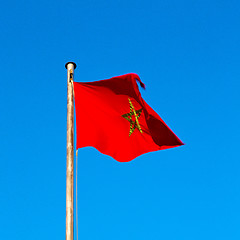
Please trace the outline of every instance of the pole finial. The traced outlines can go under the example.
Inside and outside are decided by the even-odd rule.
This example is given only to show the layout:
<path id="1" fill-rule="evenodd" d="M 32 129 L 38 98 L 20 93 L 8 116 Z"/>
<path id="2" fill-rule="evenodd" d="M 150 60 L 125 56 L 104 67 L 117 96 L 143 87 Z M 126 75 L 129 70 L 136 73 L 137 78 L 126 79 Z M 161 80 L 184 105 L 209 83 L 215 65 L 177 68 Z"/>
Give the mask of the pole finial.
<path id="1" fill-rule="evenodd" d="M 77 66 L 76 63 L 72 62 L 67 62 L 65 65 L 66 70 L 67 68 L 68 63 L 69 64 L 73 64 L 74 66 L 74 68 L 75 70 Z"/>

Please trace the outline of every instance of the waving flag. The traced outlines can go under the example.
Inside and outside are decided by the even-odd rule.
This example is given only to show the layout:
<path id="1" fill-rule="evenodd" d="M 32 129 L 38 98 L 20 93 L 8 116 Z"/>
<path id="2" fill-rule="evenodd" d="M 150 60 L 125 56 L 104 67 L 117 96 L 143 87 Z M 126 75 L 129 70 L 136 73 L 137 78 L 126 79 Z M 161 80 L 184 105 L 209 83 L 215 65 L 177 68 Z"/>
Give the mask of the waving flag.
<path id="1" fill-rule="evenodd" d="M 74 81 L 74 88 L 76 117 L 77 139 L 77 148 L 92 146 L 99 150 L 101 153 L 106 154 L 121 162 L 125 162 L 130 161 L 140 155 L 148 152 L 166 149 L 183 145 L 182 141 L 175 135 L 159 116 L 143 99 L 140 94 L 136 80 L 144 87 L 138 75 L 132 73 L 100 81 L 80 83 Z"/>

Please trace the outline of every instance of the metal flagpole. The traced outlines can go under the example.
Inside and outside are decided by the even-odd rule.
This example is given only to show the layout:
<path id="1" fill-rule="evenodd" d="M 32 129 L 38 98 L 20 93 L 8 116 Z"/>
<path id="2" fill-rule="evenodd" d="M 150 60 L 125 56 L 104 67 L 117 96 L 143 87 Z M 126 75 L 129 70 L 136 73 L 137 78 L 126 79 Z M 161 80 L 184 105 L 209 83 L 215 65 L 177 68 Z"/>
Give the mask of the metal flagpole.
<path id="1" fill-rule="evenodd" d="M 73 181 L 74 175 L 73 177 L 74 171 L 73 173 L 74 163 L 74 148 L 73 144 L 74 124 L 74 114 L 73 93 L 73 79 L 74 69 L 76 68 L 76 64 L 73 62 L 68 62 L 65 66 L 67 70 L 67 157 L 66 178 L 66 240 L 73 240 Z"/>

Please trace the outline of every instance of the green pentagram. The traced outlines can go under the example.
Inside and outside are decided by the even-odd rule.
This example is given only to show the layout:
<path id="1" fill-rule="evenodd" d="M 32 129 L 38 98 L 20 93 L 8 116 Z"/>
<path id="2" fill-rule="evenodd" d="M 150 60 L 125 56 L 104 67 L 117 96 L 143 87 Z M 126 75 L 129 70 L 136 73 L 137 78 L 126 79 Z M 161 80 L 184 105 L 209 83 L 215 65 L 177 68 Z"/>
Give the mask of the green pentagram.
<path id="1" fill-rule="evenodd" d="M 142 132 L 138 119 L 140 116 L 142 112 L 142 109 L 136 110 L 135 110 L 133 105 L 130 99 L 128 98 L 130 106 L 130 113 L 123 114 L 122 117 L 123 117 L 130 122 L 130 126 L 129 137 L 130 137 L 132 133 L 133 133 L 136 128 L 140 131 L 141 134 Z M 132 120 L 132 116 L 136 117 L 135 118 L 135 121 Z"/>

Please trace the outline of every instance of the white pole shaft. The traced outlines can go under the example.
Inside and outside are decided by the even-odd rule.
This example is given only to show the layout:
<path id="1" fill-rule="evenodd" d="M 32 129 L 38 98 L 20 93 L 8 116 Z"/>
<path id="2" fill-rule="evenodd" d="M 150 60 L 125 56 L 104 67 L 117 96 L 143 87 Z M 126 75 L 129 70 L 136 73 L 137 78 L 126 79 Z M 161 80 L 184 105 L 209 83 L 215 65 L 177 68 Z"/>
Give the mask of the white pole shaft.
<path id="1" fill-rule="evenodd" d="M 74 114 L 73 93 L 73 79 L 74 69 L 76 68 L 76 64 L 71 62 L 70 62 L 65 65 L 67 69 L 67 157 L 66 178 L 66 240 L 73 240 L 73 195 L 74 193 L 73 189 L 74 170 L 73 172 L 74 166 L 74 148 L 73 144 L 74 132 Z"/>

